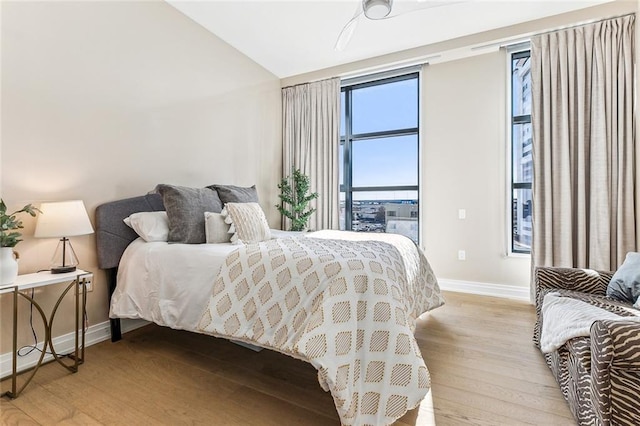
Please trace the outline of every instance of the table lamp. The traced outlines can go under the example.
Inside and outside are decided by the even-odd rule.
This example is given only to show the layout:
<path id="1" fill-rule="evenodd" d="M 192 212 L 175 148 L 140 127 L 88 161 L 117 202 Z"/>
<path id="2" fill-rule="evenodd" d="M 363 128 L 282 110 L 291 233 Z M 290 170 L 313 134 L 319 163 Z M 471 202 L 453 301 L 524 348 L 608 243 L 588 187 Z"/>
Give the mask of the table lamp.
<path id="1" fill-rule="evenodd" d="M 78 264 L 77 257 L 69 240 L 68 237 L 90 234 L 94 232 L 82 200 L 72 200 L 74 201 L 52 202 L 46 202 L 41 204 L 40 208 L 41 212 L 38 217 L 34 234 L 35 238 L 61 238 L 51 262 L 51 273 L 63 273 L 75 271 Z"/>

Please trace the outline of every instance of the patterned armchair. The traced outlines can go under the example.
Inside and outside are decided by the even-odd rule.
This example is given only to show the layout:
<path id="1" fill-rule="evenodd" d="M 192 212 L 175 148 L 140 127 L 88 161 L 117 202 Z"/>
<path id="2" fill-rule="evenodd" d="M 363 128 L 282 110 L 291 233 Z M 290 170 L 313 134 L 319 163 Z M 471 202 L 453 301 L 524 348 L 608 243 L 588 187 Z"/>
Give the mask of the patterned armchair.
<path id="1" fill-rule="evenodd" d="M 640 322 L 601 320 L 593 322 L 589 337 L 578 337 L 568 341 L 556 351 L 544 355 L 546 362 L 552 371 L 573 414 L 579 425 L 640 425 Z M 534 343 L 540 348 L 540 332 L 543 319 L 541 313 L 542 302 L 546 294 L 553 291 L 610 311 L 624 317 L 640 316 L 640 312 L 630 305 L 606 297 L 606 288 L 614 272 L 606 272 L 567 268 L 540 267 L 535 270 L 536 310 L 537 319 L 534 331 Z"/>

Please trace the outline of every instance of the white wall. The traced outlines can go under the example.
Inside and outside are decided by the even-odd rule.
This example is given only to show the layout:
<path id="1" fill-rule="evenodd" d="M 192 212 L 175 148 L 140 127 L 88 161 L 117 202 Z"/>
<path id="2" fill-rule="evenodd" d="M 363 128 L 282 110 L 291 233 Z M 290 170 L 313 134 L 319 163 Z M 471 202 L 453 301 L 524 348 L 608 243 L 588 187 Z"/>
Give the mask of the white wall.
<path id="1" fill-rule="evenodd" d="M 11 209 L 50 200 L 83 199 L 92 218 L 96 206 L 107 201 L 144 194 L 160 182 L 199 187 L 218 182 L 241 185 L 257 184 L 261 202 L 273 227 L 280 223 L 275 207 L 281 168 L 281 108 L 279 79 L 164 2 L 99 2 L 2 2 L 1 53 L 2 65 L 1 196 Z M 95 290 L 89 294 L 89 320 L 92 325 L 107 320 L 107 292 L 105 278 L 97 268 L 94 235 L 72 238 L 82 267 L 96 272 Z M 26 216 L 25 240 L 16 247 L 21 254 L 20 273 L 28 273 L 47 268 L 57 242 L 31 238 L 36 221 Z M 1 296 L 2 353 L 9 351 L 10 297 Z M 53 335 L 63 334 L 72 328 L 68 315 L 57 318 Z M 54 288 L 35 295 L 50 310 Z M 30 341 L 27 327 L 23 327 L 21 343 Z M 24 308 L 19 322 L 26 326 L 28 311 Z"/>
<path id="2" fill-rule="evenodd" d="M 425 214 L 423 240 L 427 256 L 439 277 L 455 280 L 528 287 L 530 259 L 526 257 L 507 257 L 507 197 L 506 168 L 507 164 L 506 121 L 506 56 L 504 51 L 492 53 L 429 66 L 423 71 L 423 175 L 422 186 Z M 457 260 L 458 250 L 466 250 L 466 261 Z M 458 212 L 461 208 L 466 210 L 466 220 L 458 219 Z"/>

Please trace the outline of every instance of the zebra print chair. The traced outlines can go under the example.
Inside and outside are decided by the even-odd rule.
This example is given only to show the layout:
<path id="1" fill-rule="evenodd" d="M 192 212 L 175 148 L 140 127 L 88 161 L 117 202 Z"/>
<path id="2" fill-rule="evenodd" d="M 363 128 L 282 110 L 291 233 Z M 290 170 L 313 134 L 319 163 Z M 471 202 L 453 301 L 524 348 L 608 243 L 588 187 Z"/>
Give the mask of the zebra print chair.
<path id="1" fill-rule="evenodd" d="M 614 426 L 621 425 L 640 425 L 640 323 L 628 321 L 594 321 L 589 337 L 573 338 L 556 351 L 544 356 L 578 424 Z M 536 310 L 537 319 L 534 330 L 534 343 L 540 349 L 541 307 L 545 294 L 552 291 L 572 297 L 623 316 L 640 316 L 640 311 L 633 309 L 632 305 L 605 297 L 606 288 L 614 272 L 599 272 L 568 268 L 540 267 L 535 270 Z"/>

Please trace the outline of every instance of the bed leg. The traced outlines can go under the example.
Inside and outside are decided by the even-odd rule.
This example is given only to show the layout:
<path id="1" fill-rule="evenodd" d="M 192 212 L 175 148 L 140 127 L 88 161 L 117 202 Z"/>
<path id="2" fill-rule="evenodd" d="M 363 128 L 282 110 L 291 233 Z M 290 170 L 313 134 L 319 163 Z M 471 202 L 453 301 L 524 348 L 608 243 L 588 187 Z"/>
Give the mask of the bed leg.
<path id="1" fill-rule="evenodd" d="M 120 319 L 110 319 L 111 336 L 111 340 L 112 342 L 116 342 L 122 339 L 121 330 L 121 324 Z"/>
<path id="2" fill-rule="evenodd" d="M 109 307 L 111 303 L 111 299 L 112 295 L 115 290 L 117 281 L 117 268 L 111 268 L 106 270 L 107 274 L 107 278 L 109 287 Z M 121 323 L 120 319 L 116 318 L 114 319 L 110 319 L 111 341 L 116 342 L 122 339 L 121 327 Z"/>

